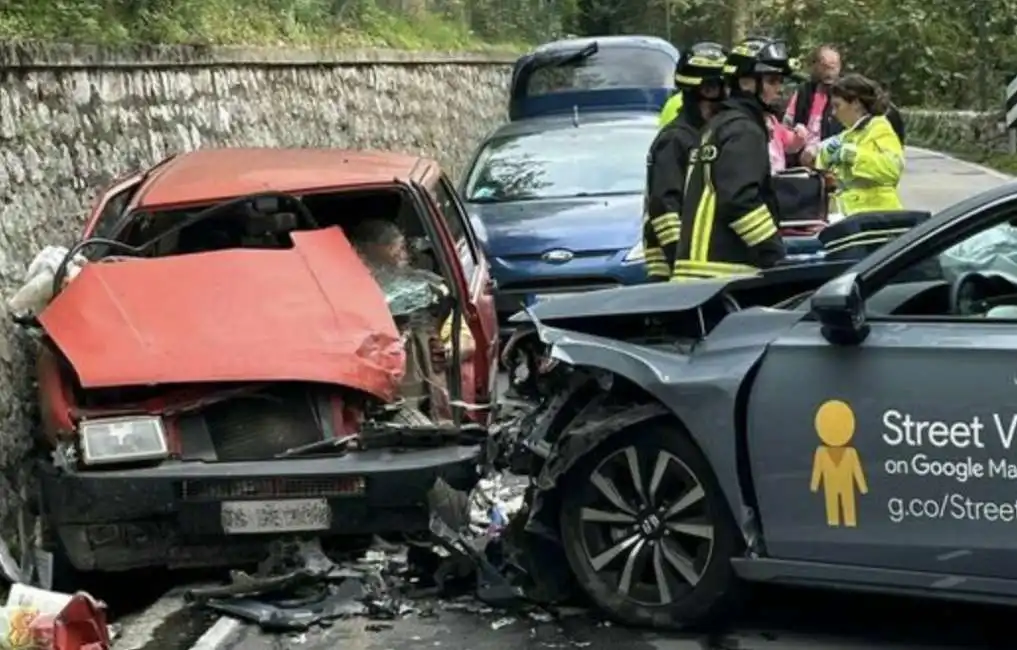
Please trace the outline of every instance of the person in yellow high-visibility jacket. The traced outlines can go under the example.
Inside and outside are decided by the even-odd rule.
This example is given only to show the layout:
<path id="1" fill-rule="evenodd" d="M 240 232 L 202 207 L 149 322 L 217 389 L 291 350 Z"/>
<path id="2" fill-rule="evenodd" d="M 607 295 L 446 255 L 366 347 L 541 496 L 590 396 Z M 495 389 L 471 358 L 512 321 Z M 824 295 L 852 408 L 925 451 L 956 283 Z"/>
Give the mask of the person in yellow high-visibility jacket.
<path id="1" fill-rule="evenodd" d="M 889 107 L 889 101 L 885 93 L 877 83 L 861 75 L 849 74 L 837 81 L 831 89 L 834 116 L 847 128 L 843 132 L 820 142 L 806 153 L 804 161 L 813 165 L 816 169 L 830 171 L 836 179 L 838 188 L 835 197 L 838 210 L 845 217 L 864 212 L 879 212 L 903 210 L 898 188 L 904 167 L 904 151 L 900 140 L 885 114 Z"/>
<path id="2" fill-rule="evenodd" d="M 861 75 L 849 74 L 838 80 L 830 89 L 834 116 L 845 126 L 846 130 L 821 142 L 808 151 L 802 161 L 833 174 L 837 184 L 837 191 L 834 196 L 837 211 L 845 218 L 822 231 L 819 238 L 828 258 L 860 259 L 913 227 L 928 217 L 927 213 L 905 211 L 897 189 L 906 163 L 902 143 L 886 113 L 890 106 L 887 95 L 877 83 Z"/>
<path id="3" fill-rule="evenodd" d="M 679 91 L 673 94 L 664 105 L 659 116 L 658 122 L 660 128 L 664 128 L 674 120 L 679 114 L 683 104 L 683 93 Z"/>

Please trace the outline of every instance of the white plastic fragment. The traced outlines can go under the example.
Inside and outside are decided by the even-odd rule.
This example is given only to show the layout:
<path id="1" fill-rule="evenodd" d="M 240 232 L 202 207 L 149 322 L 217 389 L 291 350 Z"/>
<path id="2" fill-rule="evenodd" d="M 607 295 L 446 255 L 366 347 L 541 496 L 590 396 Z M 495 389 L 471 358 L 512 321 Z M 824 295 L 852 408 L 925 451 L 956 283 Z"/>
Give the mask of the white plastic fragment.
<path id="1" fill-rule="evenodd" d="M 490 626 L 492 630 L 498 630 L 510 625 L 515 622 L 515 618 L 507 617 L 506 618 L 502 618 L 492 622 Z"/>
<path id="2" fill-rule="evenodd" d="M 509 519 L 520 511 L 524 504 L 524 497 L 527 483 L 524 479 L 497 474 L 491 477 L 479 481 L 471 496 L 471 528 L 477 533 L 492 532 L 503 528 Z"/>
<path id="3" fill-rule="evenodd" d="M 45 246 L 35 257 L 29 265 L 25 275 L 25 281 L 19 290 L 8 300 L 7 305 L 11 313 L 18 316 L 35 316 L 43 311 L 53 297 L 53 280 L 60 265 L 68 253 L 68 249 L 61 246 Z M 88 261 L 84 256 L 79 254 L 68 264 L 64 281 L 64 286 L 74 278 Z"/>
<path id="4" fill-rule="evenodd" d="M 72 595 L 37 588 L 21 583 L 16 583 L 11 586 L 6 603 L 0 610 L 0 650 L 31 650 L 36 647 L 30 630 L 33 623 L 38 623 L 42 617 L 56 617 L 71 601 Z"/>

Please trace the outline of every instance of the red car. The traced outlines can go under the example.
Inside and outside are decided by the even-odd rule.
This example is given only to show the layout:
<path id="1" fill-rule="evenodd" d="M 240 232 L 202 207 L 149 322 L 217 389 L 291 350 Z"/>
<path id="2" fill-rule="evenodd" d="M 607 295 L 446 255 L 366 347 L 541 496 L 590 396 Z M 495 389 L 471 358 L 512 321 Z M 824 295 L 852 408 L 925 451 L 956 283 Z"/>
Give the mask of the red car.
<path id="1" fill-rule="evenodd" d="M 487 419 L 496 370 L 497 336 L 487 265 L 454 188 L 433 160 L 389 153 L 265 148 L 202 150 L 176 156 L 118 182 L 100 195 L 80 241 L 67 256 L 83 253 L 90 260 L 73 279 L 59 270 L 53 284 L 59 291 L 38 318 L 46 343 L 37 363 L 44 443 L 53 453 L 38 461 L 39 509 L 49 550 L 65 555 L 78 570 L 114 571 L 140 567 L 233 565 L 262 558 L 267 542 L 279 535 L 308 533 L 323 537 L 427 530 L 426 492 L 439 476 L 458 489 L 471 488 L 483 464 Z M 369 268 L 347 237 L 369 219 L 396 224 L 412 263 L 408 267 Z"/>

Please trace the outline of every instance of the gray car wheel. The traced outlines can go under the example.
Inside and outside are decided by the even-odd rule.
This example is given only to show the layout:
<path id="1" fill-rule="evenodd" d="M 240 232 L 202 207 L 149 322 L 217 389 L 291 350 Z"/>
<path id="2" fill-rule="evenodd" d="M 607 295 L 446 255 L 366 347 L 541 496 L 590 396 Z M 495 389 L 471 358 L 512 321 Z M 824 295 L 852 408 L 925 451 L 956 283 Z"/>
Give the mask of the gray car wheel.
<path id="1" fill-rule="evenodd" d="M 704 457 L 675 423 L 651 423 L 643 431 L 625 430 L 596 450 L 570 473 L 563 487 L 561 518 L 562 537 L 568 559 L 580 584 L 598 607 L 622 623 L 672 629 L 704 624 L 721 612 L 735 593 L 735 578 L 729 562 L 739 546 L 739 537 L 717 482 Z"/>

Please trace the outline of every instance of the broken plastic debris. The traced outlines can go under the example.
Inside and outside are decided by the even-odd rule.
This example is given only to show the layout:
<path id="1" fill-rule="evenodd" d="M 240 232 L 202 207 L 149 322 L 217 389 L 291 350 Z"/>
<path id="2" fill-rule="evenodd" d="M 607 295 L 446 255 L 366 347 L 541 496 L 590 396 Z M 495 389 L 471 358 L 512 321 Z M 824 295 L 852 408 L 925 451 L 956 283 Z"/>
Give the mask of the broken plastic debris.
<path id="1" fill-rule="evenodd" d="M 6 581 L 13 583 L 24 583 L 26 579 L 18 562 L 14 557 L 5 541 L 0 538 L 0 568 Z"/>
<path id="2" fill-rule="evenodd" d="M 61 246 L 45 246 L 35 257 L 29 265 L 25 275 L 25 282 L 8 302 L 8 307 L 11 313 L 17 316 L 37 316 L 53 298 L 53 280 L 59 267 L 68 253 L 68 249 Z M 64 284 L 73 279 L 87 262 L 86 258 L 79 254 L 67 265 Z"/>
<path id="3" fill-rule="evenodd" d="M 85 648 L 92 650 L 110 650 L 110 633 L 106 623 L 105 606 L 85 593 L 67 594 L 41 589 L 18 583 L 12 585 L 6 605 L 0 611 L 0 647 L 4 650 L 81 650 Z"/>
<path id="4" fill-rule="evenodd" d="M 472 530 L 479 533 L 493 529 L 498 530 L 503 529 L 511 518 L 523 508 L 527 481 L 522 477 L 496 475 L 479 481 L 471 496 L 471 511 L 470 518 Z"/>
<path id="5" fill-rule="evenodd" d="M 509 617 L 505 617 L 492 622 L 490 626 L 492 630 L 498 630 L 508 626 L 515 622 L 516 619 Z"/>

